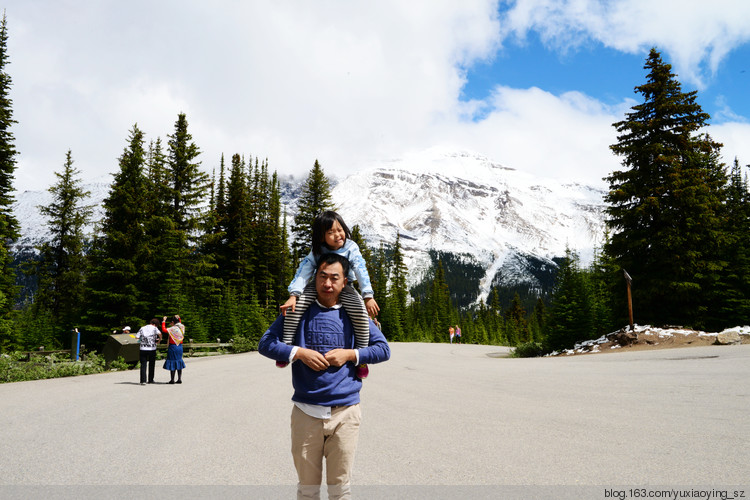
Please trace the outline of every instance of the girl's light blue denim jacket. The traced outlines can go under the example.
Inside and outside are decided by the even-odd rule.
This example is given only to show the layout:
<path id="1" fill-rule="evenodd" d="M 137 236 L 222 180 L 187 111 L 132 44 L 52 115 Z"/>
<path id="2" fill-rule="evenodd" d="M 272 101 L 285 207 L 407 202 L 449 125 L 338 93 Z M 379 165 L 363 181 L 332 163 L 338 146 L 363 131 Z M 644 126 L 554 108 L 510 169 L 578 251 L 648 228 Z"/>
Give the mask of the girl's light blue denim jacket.
<path id="1" fill-rule="evenodd" d="M 335 253 L 347 258 L 350 263 L 350 271 L 347 277 L 350 284 L 354 281 L 358 279 L 363 298 L 371 298 L 374 294 L 369 275 L 366 268 L 366 264 L 358 246 L 353 240 L 347 239 L 342 247 L 336 250 L 330 250 L 323 244 L 322 249 L 323 253 Z M 299 296 L 302 292 L 307 284 L 313 276 L 317 267 L 317 260 L 311 251 L 303 260 L 300 264 L 294 278 L 288 288 L 289 294 Z"/>

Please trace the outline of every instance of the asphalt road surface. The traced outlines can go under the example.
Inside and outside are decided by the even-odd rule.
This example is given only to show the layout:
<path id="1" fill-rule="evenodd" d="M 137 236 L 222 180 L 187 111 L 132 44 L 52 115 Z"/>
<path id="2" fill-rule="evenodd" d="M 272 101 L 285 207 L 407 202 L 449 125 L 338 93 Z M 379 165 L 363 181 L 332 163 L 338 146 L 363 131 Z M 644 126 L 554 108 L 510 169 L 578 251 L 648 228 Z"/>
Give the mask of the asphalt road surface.
<path id="1" fill-rule="evenodd" d="M 362 498 L 454 498 L 459 497 L 520 498 L 634 498 L 649 489 L 670 485 L 708 491 L 735 490 L 744 484 L 746 499 L 750 494 L 750 345 L 701 347 L 535 359 L 506 359 L 506 347 L 438 344 L 393 344 L 391 361 L 371 367 L 362 392 L 363 421 L 354 472 L 355 496 Z M 141 387 L 137 370 L 77 377 L 0 385 L 0 498 L 89 496 L 94 497 L 292 498 L 296 479 L 290 455 L 289 419 L 292 406 L 290 369 L 277 369 L 273 362 L 255 353 L 187 359 L 183 385 L 167 385 L 168 374 L 157 361 L 157 384 Z"/>

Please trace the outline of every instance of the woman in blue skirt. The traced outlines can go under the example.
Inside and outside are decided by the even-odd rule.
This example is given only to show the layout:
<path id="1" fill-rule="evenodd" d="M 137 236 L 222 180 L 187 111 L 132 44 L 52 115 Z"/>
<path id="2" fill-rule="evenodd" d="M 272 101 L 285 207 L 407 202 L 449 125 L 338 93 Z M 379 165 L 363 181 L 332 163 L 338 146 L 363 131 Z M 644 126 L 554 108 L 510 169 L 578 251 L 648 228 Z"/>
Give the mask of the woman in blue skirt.
<path id="1" fill-rule="evenodd" d="M 175 315 L 170 321 L 170 327 L 166 328 L 167 315 L 163 317 L 162 326 L 162 332 L 168 334 L 169 340 L 167 355 L 163 368 L 170 371 L 171 379 L 169 384 L 181 384 L 182 369 L 186 368 L 183 359 L 183 345 L 185 327 L 181 322 L 179 315 Z M 175 371 L 178 375 L 178 379 L 175 383 Z"/>

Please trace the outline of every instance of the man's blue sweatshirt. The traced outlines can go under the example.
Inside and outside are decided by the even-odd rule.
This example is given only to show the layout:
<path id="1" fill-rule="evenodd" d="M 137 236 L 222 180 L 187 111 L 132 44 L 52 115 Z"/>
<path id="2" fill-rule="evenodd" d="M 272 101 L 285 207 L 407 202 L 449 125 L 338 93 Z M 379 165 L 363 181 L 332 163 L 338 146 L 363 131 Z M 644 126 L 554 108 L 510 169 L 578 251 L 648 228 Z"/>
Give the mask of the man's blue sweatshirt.
<path id="1" fill-rule="evenodd" d="M 359 393 L 363 382 L 356 378 L 356 368 L 352 362 L 340 367 L 331 367 L 322 371 L 314 371 L 299 360 L 292 363 L 292 379 L 294 390 L 293 401 L 324 406 L 347 406 L 359 403 Z M 343 308 L 331 309 L 322 307 L 314 302 L 301 318 L 300 325 L 295 337 L 294 345 L 315 350 L 325 355 L 330 350 L 337 348 L 354 349 L 354 338 L 352 324 Z M 277 361 L 288 361 L 293 347 L 282 342 L 284 317 L 280 316 L 263 335 L 257 348 L 261 354 Z M 370 320 L 370 339 L 368 347 L 359 349 L 360 363 L 373 364 L 388 360 L 390 356 L 389 346 L 382 332 Z"/>

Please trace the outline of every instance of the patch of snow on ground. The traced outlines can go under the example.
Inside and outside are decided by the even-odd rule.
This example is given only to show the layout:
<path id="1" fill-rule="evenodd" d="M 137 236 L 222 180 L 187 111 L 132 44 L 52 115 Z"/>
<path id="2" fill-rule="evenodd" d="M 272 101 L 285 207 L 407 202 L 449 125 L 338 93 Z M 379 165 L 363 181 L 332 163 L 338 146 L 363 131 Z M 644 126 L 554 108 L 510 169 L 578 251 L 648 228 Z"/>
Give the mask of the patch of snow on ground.
<path id="1" fill-rule="evenodd" d="M 632 332 L 636 334 L 641 333 L 656 335 L 660 338 L 669 338 L 678 335 L 687 336 L 693 334 L 703 337 L 717 337 L 721 333 L 733 331 L 738 333 L 742 336 L 750 335 L 750 326 L 739 326 L 726 329 L 721 332 L 707 332 L 682 328 L 661 328 L 648 325 L 639 325 L 635 324 Z M 553 356 L 561 354 L 571 355 L 576 354 L 600 352 L 600 345 L 611 341 L 609 336 L 618 332 L 613 332 L 595 339 L 583 341 L 574 345 L 573 349 L 564 349 L 562 353 L 555 351 L 549 355 Z M 617 349 L 623 346 L 616 344 L 610 347 L 610 349 Z M 658 346 L 658 343 L 653 344 Z"/>

